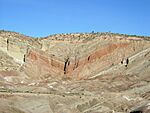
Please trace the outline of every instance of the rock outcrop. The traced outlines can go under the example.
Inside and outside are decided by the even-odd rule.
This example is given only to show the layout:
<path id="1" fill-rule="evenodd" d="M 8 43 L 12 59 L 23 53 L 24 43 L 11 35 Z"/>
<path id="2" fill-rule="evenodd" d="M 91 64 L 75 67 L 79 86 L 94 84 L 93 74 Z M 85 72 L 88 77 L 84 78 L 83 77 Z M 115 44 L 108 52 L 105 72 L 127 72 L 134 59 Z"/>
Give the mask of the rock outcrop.
<path id="1" fill-rule="evenodd" d="M 140 51 L 149 47 L 149 42 L 143 38 L 130 37 L 122 35 L 117 35 L 109 33 L 103 34 L 98 34 L 100 33 L 94 34 L 66 34 L 50 36 L 46 38 L 42 38 L 40 39 L 28 37 L 14 32 L 1 32 L 0 37 L 0 50 L 4 52 L 14 59 L 14 61 L 20 64 L 24 71 L 29 77 L 42 78 L 45 76 L 65 77 L 73 79 L 86 79 L 94 74 L 99 72 L 121 62 L 121 60 L 129 57 Z"/>

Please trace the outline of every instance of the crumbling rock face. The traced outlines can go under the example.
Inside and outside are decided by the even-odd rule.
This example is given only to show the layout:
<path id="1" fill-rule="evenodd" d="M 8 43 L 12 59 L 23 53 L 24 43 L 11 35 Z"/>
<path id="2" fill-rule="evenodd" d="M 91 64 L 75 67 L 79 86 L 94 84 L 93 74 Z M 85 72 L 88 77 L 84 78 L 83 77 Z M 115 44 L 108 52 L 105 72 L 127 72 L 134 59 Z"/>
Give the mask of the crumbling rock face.
<path id="1" fill-rule="evenodd" d="M 0 46 L 1 50 L 5 52 L 10 56 L 16 61 L 20 62 L 20 64 L 23 64 L 24 70 L 26 74 L 30 77 L 35 77 L 39 78 L 45 75 L 55 76 L 57 77 L 61 77 L 65 76 L 74 79 L 86 79 L 94 74 L 95 74 L 114 65 L 119 63 L 123 60 L 127 58 L 148 47 L 149 47 L 149 42 L 143 39 L 139 38 L 124 38 L 124 36 L 111 35 L 101 34 L 103 35 L 95 34 L 88 34 L 60 35 L 55 35 L 47 38 L 39 39 L 34 39 L 30 37 L 27 37 L 23 35 L 11 32 L 1 32 L 0 38 L 1 42 Z M 62 36 L 64 38 L 58 38 Z M 75 39 L 78 38 L 78 40 Z"/>
<path id="2" fill-rule="evenodd" d="M 63 75 L 70 78 L 79 79 L 87 78 L 93 74 L 101 71 L 105 69 L 121 62 L 125 59 L 148 47 L 149 47 L 149 42 L 141 38 L 137 38 L 133 37 L 133 38 L 116 35 L 110 34 L 100 34 L 102 35 L 96 34 L 84 34 L 56 35 L 41 39 L 36 39 L 12 32 L 1 32 L 0 37 L 0 46 L 1 50 L 5 52 L 15 60 L 19 62 L 24 65 L 24 69 L 27 75 L 32 76 L 34 75 L 38 77 L 42 76 L 46 74 L 60 76 L 62 77 Z M 34 71 L 29 71 L 33 69 Z"/>
<path id="3" fill-rule="evenodd" d="M 30 50 L 29 51 L 26 55 L 25 58 L 26 59 L 24 65 L 24 70 L 26 74 L 30 77 L 38 78 L 42 78 L 47 75 L 51 76 L 55 76 L 62 77 L 61 75 L 63 74 L 63 67 L 64 65 L 60 62 L 55 60 L 54 58 L 47 54 L 42 51 Z"/>

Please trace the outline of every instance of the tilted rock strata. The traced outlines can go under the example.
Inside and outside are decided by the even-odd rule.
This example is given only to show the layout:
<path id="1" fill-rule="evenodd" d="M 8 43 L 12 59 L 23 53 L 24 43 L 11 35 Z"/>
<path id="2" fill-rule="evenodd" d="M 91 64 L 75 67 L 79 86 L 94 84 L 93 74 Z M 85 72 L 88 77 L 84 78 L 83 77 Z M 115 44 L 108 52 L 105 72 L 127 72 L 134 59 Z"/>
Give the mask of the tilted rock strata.
<path id="1" fill-rule="evenodd" d="M 123 60 L 149 47 L 150 42 L 145 40 L 141 38 L 131 38 L 122 36 L 114 35 L 115 36 L 107 35 L 101 35 L 89 34 L 83 35 L 85 34 L 64 35 L 60 36 L 65 38 L 59 38 L 59 34 L 58 35 L 46 38 L 40 39 L 33 38 L 22 35 L 16 33 L 12 33 L 2 32 L 0 35 L 0 50 L 4 52 L 9 56 L 13 58 L 14 62 L 17 62 L 23 70 L 27 76 L 40 79 L 46 76 L 64 77 L 76 79 L 86 79 L 91 76 L 107 68 L 119 63 Z"/>

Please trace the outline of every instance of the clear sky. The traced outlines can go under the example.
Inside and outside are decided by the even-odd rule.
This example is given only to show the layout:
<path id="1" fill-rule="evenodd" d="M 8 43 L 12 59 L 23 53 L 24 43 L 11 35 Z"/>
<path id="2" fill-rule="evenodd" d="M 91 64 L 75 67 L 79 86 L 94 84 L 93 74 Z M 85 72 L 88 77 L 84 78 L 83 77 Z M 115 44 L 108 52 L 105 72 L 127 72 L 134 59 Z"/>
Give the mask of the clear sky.
<path id="1" fill-rule="evenodd" d="M 27 35 L 32 36 L 38 37 L 45 36 L 52 34 L 61 33 L 84 32 L 89 32 L 93 31 L 98 32 L 107 32 L 109 31 L 119 33 L 132 34 L 150 36 L 150 0 L 0 0 L 0 29 L 8 30 L 13 31 L 19 32 Z"/>

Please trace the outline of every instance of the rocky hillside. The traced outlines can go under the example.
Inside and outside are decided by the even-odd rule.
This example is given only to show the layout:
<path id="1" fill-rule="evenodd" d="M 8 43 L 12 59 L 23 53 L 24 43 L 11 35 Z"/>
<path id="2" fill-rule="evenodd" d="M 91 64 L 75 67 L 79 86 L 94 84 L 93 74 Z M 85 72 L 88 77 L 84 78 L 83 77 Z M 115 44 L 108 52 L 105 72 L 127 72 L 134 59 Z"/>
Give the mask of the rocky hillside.
<path id="1" fill-rule="evenodd" d="M 0 31 L 0 92 L 1 90 L 0 99 L 0 103 L 4 103 L 6 104 L 0 105 L 0 112 L 10 113 L 8 112 L 17 113 L 37 113 L 38 110 L 41 113 L 129 113 L 127 112 L 134 113 L 149 113 L 150 111 L 149 107 L 150 103 L 150 73 L 150 37 L 135 36 L 111 33 L 82 33 L 62 34 L 58 34 L 40 38 L 34 38 L 14 32 L 4 31 Z"/>

